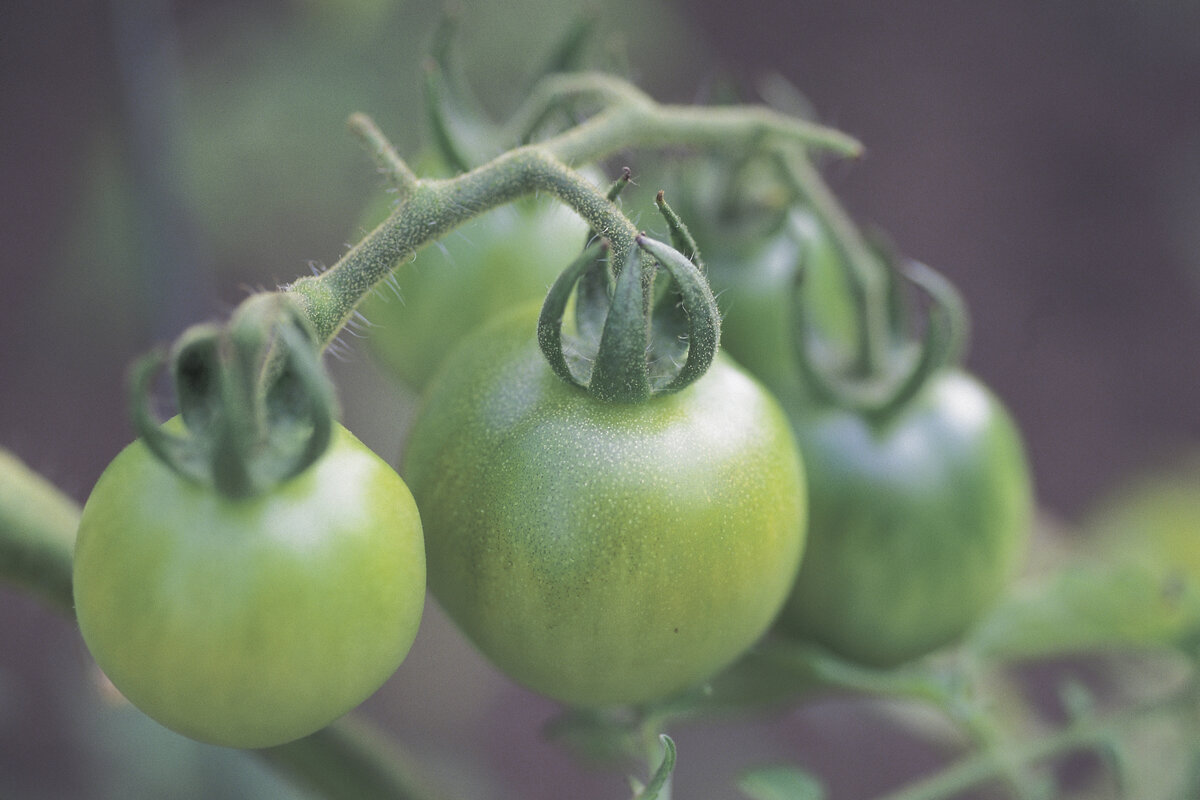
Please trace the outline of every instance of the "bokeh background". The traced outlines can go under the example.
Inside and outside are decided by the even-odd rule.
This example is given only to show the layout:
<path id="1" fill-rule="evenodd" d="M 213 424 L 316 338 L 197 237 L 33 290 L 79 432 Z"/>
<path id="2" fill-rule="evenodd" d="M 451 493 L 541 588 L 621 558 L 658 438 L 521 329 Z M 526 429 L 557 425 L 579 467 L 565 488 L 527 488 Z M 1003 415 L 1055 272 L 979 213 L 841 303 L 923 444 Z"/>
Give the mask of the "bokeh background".
<path id="1" fill-rule="evenodd" d="M 1001 4 L 674 0 L 670 3 L 611 0 L 590 9 L 599 19 L 592 60 L 625 72 L 662 100 L 693 101 L 731 79 L 750 97 L 766 76 L 779 73 L 807 94 L 820 117 L 865 141 L 866 156 L 827 167 L 829 182 L 861 223 L 885 230 L 902 251 L 938 267 L 961 287 L 974 313 L 970 366 L 1003 397 L 1026 433 L 1043 510 L 1070 523 L 1113 485 L 1200 444 L 1200 5 L 1182 0 L 1014 0 Z M 0 442 L 81 502 L 110 457 L 133 436 L 125 413 L 124 369 L 133 357 L 195 322 L 224 314 L 252 288 L 273 286 L 338 258 L 352 239 L 358 216 L 382 184 L 343 126 L 352 110 L 371 113 L 404 154 L 414 154 L 426 137 L 419 93 L 420 66 L 443 4 L 392 0 L 58 1 L 0 5 Z M 189 743 L 104 698 L 75 628 L 26 597 L 0 587 L 0 796 L 24 798 L 293 796 L 251 757 Z M 365 708 L 449 784 L 471 798 L 622 797 L 622 775 L 583 767 L 538 736 L 555 707 L 506 682 L 480 660 L 432 606 L 406 665 Z M 730 772 L 747 761 L 797 761 L 829 779 L 835 800 L 867 797 L 927 770 L 943 757 L 929 740 L 904 733 L 884 709 L 830 701 L 769 721 L 682 730 L 678 797 L 723 797 Z M 462 62 L 482 98 L 499 115 L 514 107 L 519 89 L 580 11 L 576 2 L 514 0 L 463 11 Z M 333 364 L 347 424 L 380 453 L 394 460 L 413 399 L 376 372 L 362 346 Z"/>

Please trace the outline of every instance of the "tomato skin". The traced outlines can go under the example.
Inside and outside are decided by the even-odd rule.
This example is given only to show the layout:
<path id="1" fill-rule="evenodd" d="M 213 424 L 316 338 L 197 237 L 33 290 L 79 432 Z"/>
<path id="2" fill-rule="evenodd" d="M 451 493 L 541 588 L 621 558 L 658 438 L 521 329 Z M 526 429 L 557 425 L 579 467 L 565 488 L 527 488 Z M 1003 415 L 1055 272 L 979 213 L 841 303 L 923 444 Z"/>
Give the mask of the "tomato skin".
<path id="1" fill-rule="evenodd" d="M 394 273 L 399 297 L 384 285 L 364 301 L 359 310 L 373 326 L 367 341 L 374 357 L 390 374 L 417 390 L 423 389 L 446 356 L 465 335 L 498 312 L 544 297 L 557 275 L 582 251 L 587 227 L 569 208 L 550 200 L 523 200 L 490 211 L 453 231 L 444 240 L 425 246 L 411 263 L 401 263 Z"/>
<path id="2" fill-rule="evenodd" d="M 803 546 L 804 504 L 803 470 L 787 422 L 773 398 L 729 361 L 719 357 L 705 376 L 685 390 L 635 405 L 603 404 L 555 377 L 536 346 L 536 308 L 503 317 L 469 337 L 445 364 L 413 426 L 404 471 L 421 507 L 426 528 L 431 592 L 476 646 L 514 680 L 566 704 L 599 707 L 643 702 L 700 683 L 736 658 L 766 630 L 791 587 Z"/>
<path id="3" fill-rule="evenodd" d="M 832 409 L 795 415 L 794 422 L 808 468 L 810 507 L 808 548 L 792 594 L 780 618 L 778 627 L 792 636 L 815 641 L 852 660 L 880 667 L 895 666 L 955 640 L 995 601 L 1021 562 L 1031 525 L 1033 493 L 1018 431 L 998 401 L 975 379 L 960 371 L 941 372 L 900 415 L 879 427 L 851 410 Z"/>
<path id="4" fill-rule="evenodd" d="M 75 550 L 74 593 L 81 634 L 101 669 L 132 703 L 165 726 L 197 740 L 233 747 L 256 748 L 281 744 L 321 728 L 368 697 L 395 671 L 413 643 L 423 607 L 425 580 L 421 524 L 410 492 L 394 471 L 339 424 L 326 454 L 304 473 L 266 494 L 233 501 L 206 487 L 187 482 L 154 458 L 139 439 L 123 450 L 105 470 L 84 507 Z"/>

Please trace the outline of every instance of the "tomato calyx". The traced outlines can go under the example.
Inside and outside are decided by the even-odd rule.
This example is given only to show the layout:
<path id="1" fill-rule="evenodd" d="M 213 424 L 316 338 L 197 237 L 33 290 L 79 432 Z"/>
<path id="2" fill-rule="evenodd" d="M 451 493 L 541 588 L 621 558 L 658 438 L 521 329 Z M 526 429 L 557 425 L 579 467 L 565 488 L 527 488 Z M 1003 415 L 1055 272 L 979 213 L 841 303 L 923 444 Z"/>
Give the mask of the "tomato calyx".
<path id="1" fill-rule="evenodd" d="M 609 249 L 607 242 L 593 243 L 561 274 L 548 293 L 538 321 L 538 344 L 554 372 L 562 379 L 581 388 L 603 402 L 638 403 L 658 395 L 679 391 L 703 375 L 711 364 L 719 343 L 720 319 L 714 296 L 698 266 L 673 247 L 642 234 L 638 235 L 625 263 L 615 271 L 607 257 Z M 565 340 L 562 329 L 566 307 L 575 290 L 577 336 Z"/>
<path id="2" fill-rule="evenodd" d="M 969 321 L 964 300 L 954 285 L 936 270 L 920 262 L 907 260 L 896 268 L 900 276 L 926 297 L 927 307 L 923 333 L 918 337 L 905 331 L 909 308 L 901 301 L 891 302 L 888 309 L 890 338 L 886 359 L 872 370 L 862 371 L 854 363 L 832 357 L 833 348 L 824 348 L 820 331 L 808 323 L 803 294 L 805 290 L 804 270 L 802 264 L 797 270 L 793 303 L 793 349 L 797 365 L 818 398 L 828 404 L 852 410 L 878 422 L 884 422 L 904 408 L 937 373 L 960 362 L 964 351 Z M 889 279 L 896 277 L 889 268 Z"/>
<path id="3" fill-rule="evenodd" d="M 658 395 L 679 391 L 701 377 L 712 363 L 720 339 L 720 316 L 694 238 L 659 190 L 655 201 L 669 228 L 673 247 L 640 233 L 624 264 L 614 264 L 608 257 L 611 245 L 591 230 L 584 252 L 563 271 L 549 290 L 538 321 L 538 345 L 555 373 L 566 382 L 580 387 L 602 402 L 638 403 Z M 564 342 L 562 328 L 567 305 L 574 290 L 576 336 Z M 627 166 L 606 194 L 611 202 L 632 182 L 631 171 Z"/>
<path id="4" fill-rule="evenodd" d="M 160 461 L 191 482 L 210 485 L 229 498 L 242 498 L 261 493 L 303 472 L 325 452 L 332 434 L 335 400 L 332 383 L 321 364 L 316 337 L 307 319 L 286 295 L 266 292 L 244 301 L 226 325 L 204 324 L 194 326 L 183 333 L 168 353 L 159 348 L 135 364 L 132 375 L 133 423 L 144 442 Z M 163 426 L 150 410 L 151 381 L 165 362 L 172 376 L 183 432 L 175 425 Z"/>

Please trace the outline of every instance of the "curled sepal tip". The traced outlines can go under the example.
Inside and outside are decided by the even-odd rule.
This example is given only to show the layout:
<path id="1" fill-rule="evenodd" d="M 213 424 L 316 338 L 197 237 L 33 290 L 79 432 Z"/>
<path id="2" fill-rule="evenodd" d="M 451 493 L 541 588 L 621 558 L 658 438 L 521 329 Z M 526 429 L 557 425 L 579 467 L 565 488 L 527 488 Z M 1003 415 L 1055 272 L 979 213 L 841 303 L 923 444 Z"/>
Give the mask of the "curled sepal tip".
<path id="1" fill-rule="evenodd" d="M 820 343 L 820 334 L 808 325 L 801 295 L 803 288 L 803 269 L 797 275 L 797 295 L 793 304 L 794 340 L 798 367 L 812 390 L 826 402 L 854 410 L 876 420 L 883 421 L 895 414 L 914 398 L 937 372 L 958 362 L 965 351 L 969 318 L 964 300 L 954 285 L 937 271 L 919 262 L 907 261 L 899 270 L 900 276 L 926 295 L 929 304 L 924 332 L 918 341 L 906 341 L 899 337 L 890 345 L 894 353 L 911 352 L 907 367 L 864 376 L 837 370 L 835 365 L 824 363 L 816 356 Z"/>
<path id="2" fill-rule="evenodd" d="M 565 313 L 573 290 L 587 272 L 606 269 L 606 257 L 609 248 L 608 241 L 598 241 L 587 247 L 557 278 L 548 292 L 539 315 L 537 334 L 539 345 L 553 371 L 561 378 L 569 383 L 586 386 L 591 378 L 591 362 L 584 359 L 575 347 L 567 347 L 563 339 L 562 327 Z"/>
<path id="3" fill-rule="evenodd" d="M 680 304 L 687 316 L 688 325 L 687 336 L 688 349 L 685 360 L 677 373 L 657 391 L 664 393 L 677 391 L 692 383 L 705 373 L 715 357 L 720 339 L 720 315 L 715 298 L 707 281 L 697 266 L 677 250 L 661 242 L 642 235 L 636 240 L 639 247 L 645 250 L 669 273 L 680 294 Z"/>
<path id="4" fill-rule="evenodd" d="M 887 418 L 919 393 L 935 372 L 960 360 L 965 350 L 969 322 L 965 302 L 955 286 L 946 278 L 931 267 L 916 261 L 907 261 L 902 268 L 902 276 L 927 295 L 930 303 L 924 334 L 913 365 L 884 403 L 870 411 L 877 416 Z"/>
<path id="5" fill-rule="evenodd" d="M 317 343 L 309 325 L 288 297 L 265 293 L 248 299 L 225 326 L 197 325 L 184 333 L 169 353 L 161 348 L 138 361 L 131 372 L 133 423 L 142 440 L 162 462 L 189 481 L 209 485 L 231 498 L 251 496 L 300 474 L 323 454 L 332 436 L 335 401 L 333 387 L 320 362 Z M 165 364 L 171 373 L 180 414 L 180 423 L 163 425 L 150 410 L 152 378 Z"/>
<path id="6" fill-rule="evenodd" d="M 611 284 L 611 292 L 597 292 L 588 275 L 607 274 L 607 244 L 592 245 L 561 274 L 548 293 L 538 323 L 538 342 L 548 362 L 559 377 L 588 391 L 593 396 L 605 402 L 638 403 L 656 395 L 679 391 L 703 375 L 715 356 L 719 340 L 720 318 L 710 287 L 699 269 L 676 249 L 641 234 Z M 655 335 L 650 294 L 658 267 L 666 271 L 687 321 L 687 331 L 682 337 L 687 345 L 681 363 L 676 362 L 674 350 L 666 354 L 657 352 L 664 337 Z M 564 312 L 576 285 L 577 316 L 581 319 L 603 319 L 603 325 L 588 326 L 579 339 L 565 342 L 562 329 Z M 604 304 L 606 309 L 578 309 L 579 304 Z"/>
<path id="7" fill-rule="evenodd" d="M 634 800 L 658 800 L 665 795 L 668 786 L 677 761 L 677 751 L 676 746 L 672 739 L 666 734 L 660 734 L 658 740 L 662 750 L 661 758 L 650 779 L 649 783 L 644 786 L 634 785 Z"/>
<path id="8" fill-rule="evenodd" d="M 660 190 L 656 196 L 656 203 L 670 230 L 671 243 L 676 249 L 685 254 L 688 258 L 701 272 L 705 272 L 705 266 L 701 258 L 698 245 L 687 226 L 666 201 L 664 191 Z"/>

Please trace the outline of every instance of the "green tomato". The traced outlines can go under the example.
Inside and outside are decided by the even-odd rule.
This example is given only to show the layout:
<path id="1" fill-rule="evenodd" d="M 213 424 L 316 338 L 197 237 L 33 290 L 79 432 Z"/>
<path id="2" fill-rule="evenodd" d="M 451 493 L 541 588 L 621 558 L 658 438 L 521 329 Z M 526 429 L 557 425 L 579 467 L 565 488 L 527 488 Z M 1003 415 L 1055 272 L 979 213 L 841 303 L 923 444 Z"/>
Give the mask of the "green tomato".
<path id="1" fill-rule="evenodd" d="M 422 390 L 447 354 L 463 336 L 501 310 L 544 297 L 556 277 L 581 252 L 587 229 L 582 220 L 563 204 L 548 200 L 524 200 L 494 209 L 451 232 L 443 241 L 426 246 L 411 263 L 401 263 L 394 272 L 394 287 L 382 286 L 364 301 L 359 310 L 373 326 L 367 341 L 378 361 L 394 376 L 417 390 Z"/>
<path id="2" fill-rule="evenodd" d="M 834 408 L 816 412 L 807 408 L 793 418 L 808 468 L 810 510 L 808 547 L 794 590 L 778 623 L 781 629 L 794 637 L 814 641 L 851 660 L 887 668 L 925 654 L 960 637 L 1000 595 L 1022 560 L 1031 525 L 1032 491 L 1019 434 L 999 402 L 975 379 L 959 371 L 939 372 L 918 396 L 886 423 L 876 425 L 855 412 Z"/>
<path id="3" fill-rule="evenodd" d="M 771 396 L 731 362 L 719 357 L 706 375 L 683 391 L 634 405 L 605 404 L 557 378 L 545 362 L 535 338 L 536 308 L 500 317 L 463 342 L 436 379 L 413 426 L 404 468 L 426 523 L 430 590 L 462 630 L 497 666 L 520 683 L 569 705 L 597 707 L 646 702 L 704 681 L 747 649 L 770 625 L 792 585 L 803 546 L 805 504 L 802 466 L 785 416 Z"/>
<path id="4" fill-rule="evenodd" d="M 711 284 L 722 309 L 721 347 L 776 394 L 785 405 L 814 402 L 814 397 L 797 364 L 794 354 L 796 279 L 802 269 L 805 286 L 802 299 L 808 324 L 820 333 L 822 341 L 842 356 L 847 355 L 855 339 L 856 317 L 846 285 L 839 250 L 819 222 L 808 212 L 795 208 L 777 232 L 733 250 L 718 245 L 703 253 Z"/>
<path id="5" fill-rule="evenodd" d="M 158 461 L 139 439 L 123 450 L 105 470 L 84 507 L 75 550 L 74 591 L 80 632 L 101 669 L 133 704 L 166 727 L 198 740 L 232 747 L 255 748 L 276 745 L 313 733 L 364 700 L 396 670 L 413 642 L 422 612 L 425 587 L 424 554 L 420 520 L 412 496 L 396 472 L 339 425 L 327 452 L 307 471 L 266 494 L 236 501 L 182 478 Z"/>

